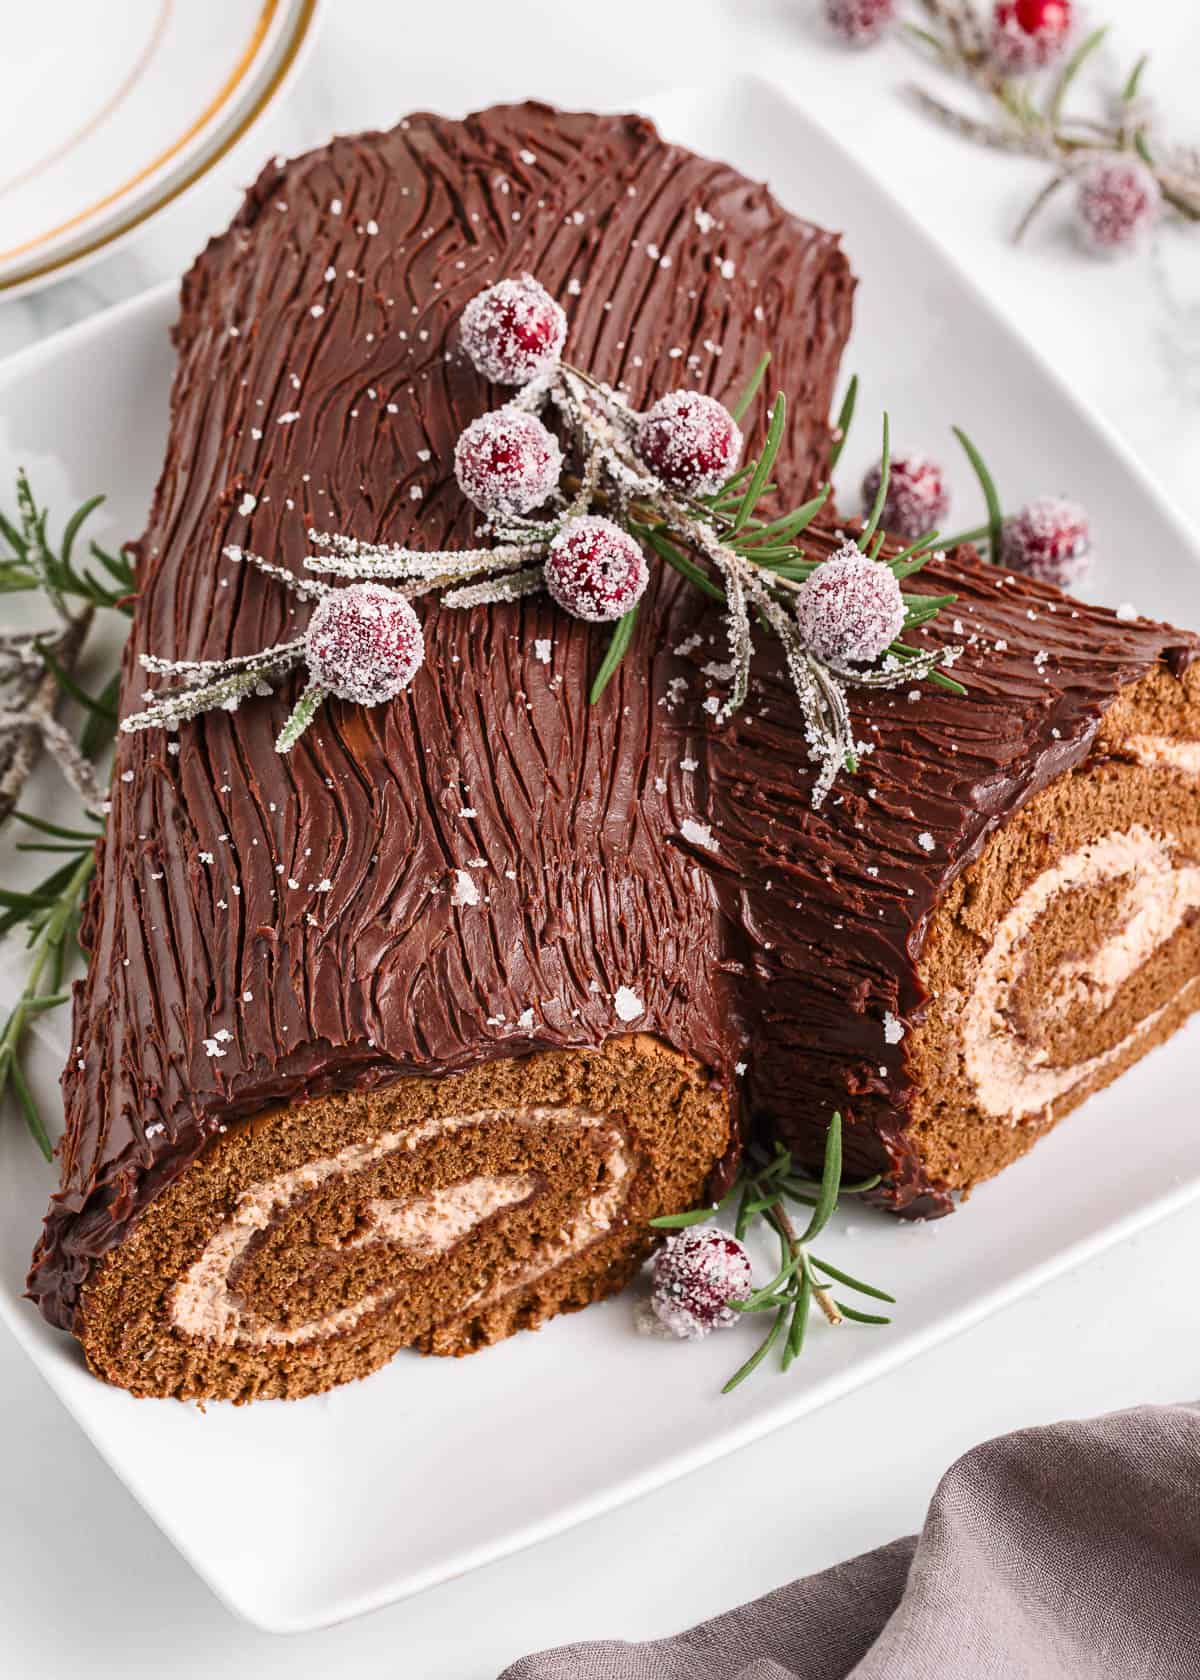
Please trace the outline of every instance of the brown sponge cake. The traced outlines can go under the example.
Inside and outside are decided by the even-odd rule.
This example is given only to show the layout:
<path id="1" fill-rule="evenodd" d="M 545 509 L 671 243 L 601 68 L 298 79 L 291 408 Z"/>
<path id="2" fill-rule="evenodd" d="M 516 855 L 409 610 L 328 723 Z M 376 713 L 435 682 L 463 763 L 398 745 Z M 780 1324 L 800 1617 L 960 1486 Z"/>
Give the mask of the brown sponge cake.
<path id="1" fill-rule="evenodd" d="M 144 1211 L 130 1235 L 101 1260 L 84 1295 L 77 1328 L 95 1370 L 138 1394 L 171 1394 L 181 1398 L 296 1398 L 370 1372 L 403 1347 L 458 1356 L 621 1289 L 651 1249 L 650 1218 L 697 1200 L 729 1137 L 729 1103 L 694 1064 L 648 1040 L 613 1038 L 600 1051 L 546 1052 L 483 1063 L 453 1079 L 407 1079 L 370 1093 L 337 1094 L 272 1109 L 224 1135 Z"/>
<path id="2" fill-rule="evenodd" d="M 947 1187 L 967 1188 L 1024 1153 L 1042 1132 L 1171 1034 L 1200 1002 L 1200 667 L 1193 666 L 1182 683 L 1162 669 L 1129 686 L 1104 716 L 1085 762 L 1036 795 L 958 879 L 931 920 L 920 971 L 929 995 L 927 1014 L 913 1034 L 908 1059 L 920 1096 L 913 1108 L 913 1136 L 927 1171 Z"/>
<path id="3" fill-rule="evenodd" d="M 856 726 L 873 747 L 857 777 L 842 779 L 821 812 L 809 809 L 791 735 L 787 684 L 764 671 L 767 713 L 714 732 L 707 769 L 722 806 L 714 823 L 748 940 L 748 1094 L 761 1129 L 818 1163 L 830 1111 L 841 1109 L 849 1171 L 885 1175 L 875 1198 L 909 1216 L 949 1212 L 954 1197 L 1023 1153 L 1044 1130 L 1171 1033 L 1200 1002 L 1200 645 L 1188 632 L 1119 616 L 986 564 L 968 549 L 927 566 L 919 587 L 956 594 L 956 604 L 927 626 L 927 640 L 958 643 L 966 699 L 923 689 L 854 695 Z"/>
<path id="4" fill-rule="evenodd" d="M 300 1394 L 366 1372 L 401 1344 L 457 1353 L 617 1288 L 648 1250 L 647 1218 L 696 1200 L 731 1145 L 737 1005 L 720 961 L 722 906 L 689 834 L 703 823 L 702 779 L 686 770 L 692 710 L 666 704 L 702 600 L 667 571 L 642 601 L 638 643 L 598 707 L 585 700 L 607 636 L 539 598 L 465 614 L 422 603 L 427 664 L 400 700 L 372 710 L 335 705 L 286 758 L 273 749 L 288 691 L 164 734 L 121 737 L 107 842 L 85 929 L 92 962 L 76 1003 L 61 1180 L 29 1286 L 48 1318 L 77 1332 L 96 1371 L 146 1394 Z M 294 634 L 295 602 L 274 582 L 221 559 L 226 543 L 246 544 L 299 572 L 312 526 L 439 548 L 469 543 L 474 517 L 452 479 L 454 441 L 469 420 L 498 402 L 458 349 L 464 303 L 499 277 L 531 270 L 565 305 L 576 360 L 641 404 L 683 382 L 732 400 L 766 350 L 790 399 L 789 482 L 803 493 L 827 472 L 830 405 L 854 287 L 836 238 L 785 214 L 761 185 L 662 141 L 648 122 L 517 105 L 454 122 L 424 115 L 266 170 L 230 231 L 212 243 L 184 282 L 168 452 L 140 553 L 139 592 L 121 706 L 136 711 L 146 684 L 138 653 L 221 659 Z"/>

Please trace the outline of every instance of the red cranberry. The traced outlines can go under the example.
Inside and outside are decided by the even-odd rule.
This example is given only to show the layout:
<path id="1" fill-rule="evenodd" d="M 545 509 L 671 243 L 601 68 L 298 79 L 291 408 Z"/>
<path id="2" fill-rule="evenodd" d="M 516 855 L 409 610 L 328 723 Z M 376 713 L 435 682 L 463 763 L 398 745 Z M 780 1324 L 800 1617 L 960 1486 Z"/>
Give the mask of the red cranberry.
<path id="1" fill-rule="evenodd" d="M 720 489 L 736 469 L 742 450 L 742 433 L 730 412 L 713 397 L 697 392 L 678 390 L 659 399 L 641 419 L 636 440 L 637 455 L 663 484 L 688 496 L 712 495 Z"/>
<path id="2" fill-rule="evenodd" d="M 532 275 L 525 274 L 518 278 L 505 278 L 473 297 L 464 308 L 461 324 L 461 341 L 468 356 L 481 375 L 495 383 L 525 385 L 558 361 L 567 334 L 567 319 L 561 307 Z"/>
<path id="3" fill-rule="evenodd" d="M 1077 188 L 1076 209 L 1080 229 L 1085 241 L 1094 252 L 1105 255 L 1121 254 L 1136 246 L 1155 222 L 1161 203 L 1161 191 L 1153 172 L 1138 158 L 1122 154 L 1096 159 L 1081 172 Z"/>
<path id="4" fill-rule="evenodd" d="M 892 458 L 882 520 L 885 529 L 907 541 L 913 541 L 938 527 L 948 511 L 949 495 L 940 466 L 918 454 Z M 864 511 L 873 507 L 881 479 L 881 463 L 877 463 L 866 473 L 862 488 Z"/>
<path id="5" fill-rule="evenodd" d="M 752 1264 L 743 1243 L 716 1226 L 692 1226 L 670 1237 L 654 1261 L 651 1307 L 659 1322 L 681 1339 L 699 1339 L 711 1331 L 731 1326 L 740 1316 L 729 1304 L 746 1300 L 753 1291 Z"/>
<path id="6" fill-rule="evenodd" d="M 305 656 L 312 682 L 345 700 L 370 707 L 392 699 L 406 688 L 425 659 L 421 625 L 409 601 L 400 593 L 375 582 L 359 582 L 321 596 L 305 633 Z"/>
<path id="7" fill-rule="evenodd" d="M 1054 497 L 1043 497 L 1030 502 L 1005 523 L 1002 542 L 1002 564 L 1012 570 L 1029 575 L 1038 581 L 1067 589 L 1081 581 L 1091 564 L 1091 542 L 1089 521 L 1083 509 L 1071 501 Z"/>
<path id="8" fill-rule="evenodd" d="M 888 566 L 865 556 L 849 541 L 811 574 L 796 597 L 796 615 L 803 645 L 820 660 L 835 665 L 870 662 L 882 655 L 904 626 L 905 608 L 899 583 Z"/>
<path id="9" fill-rule="evenodd" d="M 459 437 L 455 452 L 455 473 L 461 490 L 485 514 L 521 515 L 544 503 L 558 485 L 562 464 L 561 448 L 555 436 L 534 416 L 513 408 L 506 408 L 477 417 Z"/>
<path id="10" fill-rule="evenodd" d="M 609 622 L 626 615 L 640 599 L 648 583 L 648 569 L 643 550 L 631 535 L 611 521 L 596 515 L 583 515 L 572 519 L 552 542 L 544 567 L 547 588 L 554 601 L 572 616 L 592 622 Z"/>
<path id="11" fill-rule="evenodd" d="M 825 0 L 824 6 L 826 21 L 835 34 L 847 44 L 855 46 L 869 46 L 880 40 L 895 19 L 895 0 Z"/>
<path id="12" fill-rule="evenodd" d="M 1072 23 L 1071 0 L 998 0 L 993 9 L 990 53 L 994 63 L 1005 73 L 1018 74 L 1047 66 L 1060 56 L 1066 45 Z"/>

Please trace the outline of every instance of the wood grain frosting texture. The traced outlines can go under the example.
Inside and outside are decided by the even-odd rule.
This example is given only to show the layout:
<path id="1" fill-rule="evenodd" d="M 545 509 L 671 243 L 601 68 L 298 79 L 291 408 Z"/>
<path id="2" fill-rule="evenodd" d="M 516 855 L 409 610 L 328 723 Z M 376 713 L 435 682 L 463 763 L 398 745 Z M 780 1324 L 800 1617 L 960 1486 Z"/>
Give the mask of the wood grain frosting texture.
<path id="1" fill-rule="evenodd" d="M 31 1274 L 30 1291 L 52 1322 L 70 1326 L 92 1266 L 225 1126 L 270 1104 L 559 1047 L 596 1045 L 630 1027 L 614 1006 L 623 985 L 641 1005 L 635 1028 L 684 1049 L 727 1084 L 743 1037 L 736 986 L 724 967 L 721 894 L 688 825 L 707 821 L 708 778 L 681 767 L 702 749 L 698 708 L 675 703 L 700 603 L 670 576 L 657 579 L 641 612 L 639 642 L 598 707 L 583 703 L 605 637 L 539 599 L 468 615 L 423 605 L 427 665 L 398 702 L 369 711 L 334 705 L 287 758 L 271 745 L 293 690 L 204 718 L 170 739 L 158 733 L 121 737 L 107 843 L 85 923 L 91 966 L 76 996 L 60 1185 Z M 849 322 L 853 283 L 836 239 L 784 213 L 766 190 L 726 167 L 665 144 L 642 118 L 566 115 L 529 103 L 450 122 L 427 114 L 265 169 L 229 232 L 211 242 L 184 282 L 167 456 L 139 553 L 139 598 L 123 675 L 122 712 L 135 710 L 146 684 L 136 653 L 219 659 L 292 636 L 307 609 L 271 581 L 220 557 L 225 543 L 244 544 L 299 571 L 309 526 L 437 548 L 468 540 L 473 520 L 449 472 L 455 438 L 471 418 L 499 402 L 457 350 L 457 320 L 467 299 L 500 277 L 529 270 L 562 301 L 570 319 L 569 354 L 639 402 L 682 383 L 731 398 L 767 347 L 793 406 L 785 457 L 797 489 L 818 483 L 827 465 L 829 400 Z"/>

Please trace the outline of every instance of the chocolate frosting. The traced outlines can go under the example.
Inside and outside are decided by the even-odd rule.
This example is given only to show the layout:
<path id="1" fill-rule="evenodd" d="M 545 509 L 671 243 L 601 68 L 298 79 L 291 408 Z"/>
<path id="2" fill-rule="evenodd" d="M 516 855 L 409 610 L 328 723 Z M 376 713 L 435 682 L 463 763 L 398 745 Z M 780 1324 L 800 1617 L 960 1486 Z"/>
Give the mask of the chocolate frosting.
<path id="1" fill-rule="evenodd" d="M 1197 654 L 1184 634 L 1089 607 L 984 566 L 968 550 L 930 567 L 916 586 L 961 597 L 925 634 L 962 645 L 967 700 L 933 690 L 855 693 L 857 730 L 875 749 L 817 813 L 797 709 L 773 646 L 762 649 L 749 705 L 721 729 L 704 703 L 722 691 L 722 617 L 675 573 L 655 568 L 632 649 L 597 707 L 586 692 L 608 636 L 536 598 L 461 614 L 422 602 L 428 660 L 407 694 L 384 708 L 329 707 L 287 758 L 272 748 L 297 686 L 162 735 L 121 738 L 108 843 L 86 919 L 92 965 L 77 991 L 61 1180 L 29 1284 L 48 1319 L 69 1327 L 91 1267 L 222 1128 L 268 1104 L 562 1046 L 590 1046 L 629 1029 L 656 1034 L 733 1085 L 743 1062 L 749 1110 L 811 1161 L 833 1106 L 843 1109 L 850 1166 L 885 1170 L 890 1204 L 909 1213 L 945 1210 L 905 1133 L 912 1090 L 883 1016 L 915 1022 L 925 1002 L 917 970 L 925 928 L 944 890 L 1023 800 L 1087 755 L 1102 712 L 1128 680 Z M 564 115 L 527 103 L 453 122 L 425 115 L 264 172 L 230 232 L 213 242 L 185 281 L 167 459 L 140 554 L 140 592 L 121 703 L 130 712 L 147 686 L 133 652 L 220 659 L 293 636 L 309 609 L 268 579 L 219 557 L 232 541 L 300 570 L 307 526 L 437 548 L 470 541 L 472 520 L 450 472 L 454 440 L 471 418 L 499 401 L 457 351 L 456 322 L 467 299 L 500 276 L 530 270 L 568 309 L 568 355 L 641 405 L 682 383 L 731 399 L 765 348 L 791 402 L 781 490 L 798 501 L 827 469 L 829 408 L 854 284 L 836 239 L 784 213 L 762 186 L 663 142 L 643 119 Z M 621 986 L 642 1010 L 631 1024 L 615 1010 Z M 810 536 L 814 556 L 837 545 L 830 532 Z"/>

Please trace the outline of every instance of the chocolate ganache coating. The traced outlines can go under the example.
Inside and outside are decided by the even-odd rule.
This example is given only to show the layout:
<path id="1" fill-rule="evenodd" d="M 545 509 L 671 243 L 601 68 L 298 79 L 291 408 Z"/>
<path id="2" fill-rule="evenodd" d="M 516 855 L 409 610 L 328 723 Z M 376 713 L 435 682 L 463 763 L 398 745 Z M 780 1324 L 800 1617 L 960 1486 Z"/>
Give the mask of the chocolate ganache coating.
<path id="1" fill-rule="evenodd" d="M 333 703 L 286 758 L 272 746 L 297 686 L 163 733 L 121 736 L 106 841 L 84 923 L 90 966 L 76 993 L 60 1183 L 30 1277 L 30 1293 L 53 1323 L 71 1326 L 91 1267 L 224 1127 L 273 1103 L 459 1069 L 536 1049 L 595 1045 L 632 1027 L 688 1052 L 730 1089 L 745 1042 L 746 959 L 710 849 L 687 838 L 713 822 L 719 787 L 707 770 L 706 727 L 687 649 L 710 616 L 696 592 L 659 567 L 642 607 L 634 647 L 597 707 L 586 696 L 608 632 L 566 617 L 544 597 L 465 613 L 422 602 L 427 664 L 398 701 L 369 710 Z M 853 280 L 836 238 L 785 213 L 762 185 L 663 141 L 643 118 L 560 113 L 527 103 L 452 121 L 416 114 L 389 133 L 359 135 L 263 172 L 230 230 L 212 242 L 184 281 L 167 455 L 139 552 L 139 596 L 123 673 L 121 713 L 137 710 L 147 684 L 138 653 L 217 660 L 295 636 L 309 609 L 271 580 L 221 557 L 236 543 L 300 572 L 309 527 L 436 548 L 470 543 L 475 519 L 452 478 L 454 442 L 470 420 L 508 396 L 486 386 L 460 352 L 456 327 L 466 301 L 500 277 L 532 271 L 570 318 L 569 356 L 640 405 L 685 382 L 731 401 L 767 348 L 790 400 L 786 489 L 804 495 L 827 471 L 831 395 L 850 321 Z M 623 985 L 641 1005 L 632 1025 L 614 1009 Z"/>

